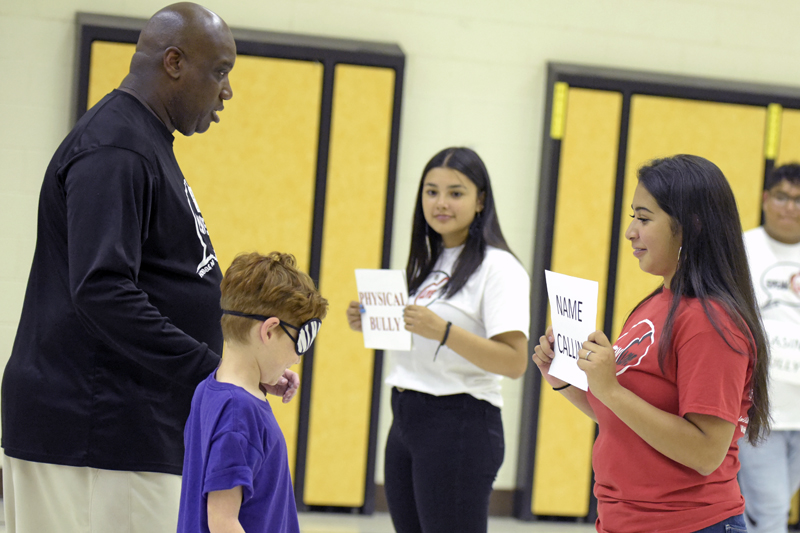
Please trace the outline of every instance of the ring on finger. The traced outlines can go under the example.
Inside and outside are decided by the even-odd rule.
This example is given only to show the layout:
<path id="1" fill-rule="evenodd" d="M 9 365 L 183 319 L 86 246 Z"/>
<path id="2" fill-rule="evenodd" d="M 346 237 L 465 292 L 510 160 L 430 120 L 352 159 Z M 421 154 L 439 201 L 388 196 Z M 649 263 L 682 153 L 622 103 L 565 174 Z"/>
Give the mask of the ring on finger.
<path id="1" fill-rule="evenodd" d="M 589 361 L 589 357 L 593 352 L 587 350 L 587 352 L 585 358 L 588 362 Z"/>

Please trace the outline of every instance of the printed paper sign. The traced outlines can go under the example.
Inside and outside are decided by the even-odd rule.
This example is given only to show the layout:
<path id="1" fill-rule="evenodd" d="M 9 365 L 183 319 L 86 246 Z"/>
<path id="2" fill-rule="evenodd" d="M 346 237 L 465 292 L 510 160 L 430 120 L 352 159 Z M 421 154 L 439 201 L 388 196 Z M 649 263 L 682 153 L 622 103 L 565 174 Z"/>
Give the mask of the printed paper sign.
<path id="1" fill-rule="evenodd" d="M 586 375 L 577 365 L 578 352 L 590 334 L 596 330 L 598 289 L 598 282 L 560 274 L 545 270 L 546 283 L 551 313 L 551 320 L 555 341 L 553 347 L 555 355 L 549 370 L 550 374 L 585 391 L 589 388 Z"/>
<path id="2" fill-rule="evenodd" d="M 770 363 L 769 374 L 771 379 L 789 383 L 800 386 L 800 328 L 795 324 L 768 319 L 763 321 L 770 350 Z"/>
<path id="3" fill-rule="evenodd" d="M 362 329 L 366 348 L 410 351 L 412 334 L 406 330 L 403 318 L 403 311 L 408 302 L 408 292 L 405 271 L 401 270 L 377 269 L 356 269 L 355 271 L 359 302 L 363 307 L 362 320 Z"/>

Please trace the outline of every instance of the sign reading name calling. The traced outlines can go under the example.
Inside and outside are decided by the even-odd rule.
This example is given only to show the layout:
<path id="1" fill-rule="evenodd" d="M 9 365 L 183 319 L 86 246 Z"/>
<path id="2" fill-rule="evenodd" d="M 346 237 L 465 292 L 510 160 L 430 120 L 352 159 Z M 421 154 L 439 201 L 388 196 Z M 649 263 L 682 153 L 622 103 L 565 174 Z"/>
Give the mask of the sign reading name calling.
<path id="1" fill-rule="evenodd" d="M 598 282 L 547 271 L 545 271 L 547 289 L 551 312 L 551 321 L 553 328 L 554 343 L 553 348 L 555 356 L 549 370 L 550 374 L 583 390 L 588 390 L 588 385 L 585 373 L 578 367 L 577 362 L 583 342 L 587 340 L 589 335 L 596 330 L 598 287 Z"/>
<path id="2" fill-rule="evenodd" d="M 358 292 L 358 300 L 363 309 L 361 316 L 365 347 L 375 349 L 387 349 L 409 351 L 411 347 L 411 333 L 405 330 L 405 325 L 403 319 L 403 311 L 408 302 L 408 291 L 404 270 L 355 269 L 355 273 Z"/>

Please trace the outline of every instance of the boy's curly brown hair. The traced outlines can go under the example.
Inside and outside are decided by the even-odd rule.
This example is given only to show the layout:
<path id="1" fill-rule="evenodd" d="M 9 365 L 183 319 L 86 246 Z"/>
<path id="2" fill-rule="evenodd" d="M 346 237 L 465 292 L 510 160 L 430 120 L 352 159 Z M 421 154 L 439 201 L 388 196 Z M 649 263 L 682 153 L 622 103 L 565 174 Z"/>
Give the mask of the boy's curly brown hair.
<path id="1" fill-rule="evenodd" d="M 227 270 L 221 285 L 221 309 L 261 315 L 273 316 L 298 327 L 307 320 L 314 318 L 323 319 L 327 313 L 328 301 L 320 295 L 311 278 L 305 273 L 297 269 L 294 255 L 277 252 L 272 252 L 265 256 L 255 252 L 239 254 Z M 223 314 L 221 321 L 224 341 L 245 342 L 255 322 L 251 319 Z"/>

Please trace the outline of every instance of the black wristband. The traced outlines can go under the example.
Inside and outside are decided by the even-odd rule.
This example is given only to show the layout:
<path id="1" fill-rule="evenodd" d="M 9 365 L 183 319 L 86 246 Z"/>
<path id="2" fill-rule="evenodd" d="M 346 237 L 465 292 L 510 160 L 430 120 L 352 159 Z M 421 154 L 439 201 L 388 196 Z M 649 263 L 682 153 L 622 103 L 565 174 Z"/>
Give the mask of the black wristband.
<path id="1" fill-rule="evenodd" d="M 571 386 L 571 384 L 567 383 L 568 384 L 558 387 L 553 387 L 552 391 L 560 391 L 565 389 Z"/>
<path id="2" fill-rule="evenodd" d="M 441 346 L 445 345 L 449 335 L 450 329 L 452 325 L 452 322 L 448 321 L 446 327 L 445 333 L 441 342 L 440 345 Z"/>
<path id="3" fill-rule="evenodd" d="M 451 326 L 452 326 L 452 322 L 448 321 L 446 327 L 445 333 L 442 340 L 437 348 L 435 353 L 434 356 L 434 361 L 435 361 L 439 351 L 442 346 L 444 346 L 448 338 Z"/>

